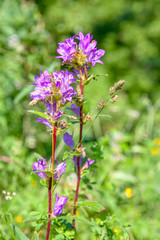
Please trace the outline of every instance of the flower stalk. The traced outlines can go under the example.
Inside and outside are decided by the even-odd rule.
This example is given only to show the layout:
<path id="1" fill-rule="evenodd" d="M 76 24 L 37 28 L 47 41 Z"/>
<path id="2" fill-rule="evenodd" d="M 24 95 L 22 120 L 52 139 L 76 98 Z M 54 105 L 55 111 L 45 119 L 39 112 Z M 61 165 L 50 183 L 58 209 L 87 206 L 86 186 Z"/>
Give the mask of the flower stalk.
<path id="1" fill-rule="evenodd" d="M 81 96 L 80 100 L 81 104 L 80 109 L 80 126 L 79 139 L 79 143 L 78 147 L 81 148 L 82 143 L 82 139 L 83 125 L 83 87 L 82 74 L 82 70 L 81 67 L 79 71 L 80 75 L 80 84 Z M 76 190 L 74 202 L 74 208 L 73 213 L 75 216 L 77 211 L 76 207 L 78 199 L 79 189 L 81 178 L 81 173 L 80 160 L 80 156 L 78 156 L 77 159 L 77 173 L 78 177 L 77 182 Z M 72 228 L 76 229 L 75 228 L 75 219 L 74 219 L 72 224 Z"/>
<path id="2" fill-rule="evenodd" d="M 50 239 L 49 238 L 51 225 L 50 217 L 51 219 L 52 209 L 52 195 L 53 195 L 52 193 L 53 189 L 54 173 L 54 167 L 55 153 L 56 141 L 57 133 L 56 135 L 57 124 L 57 120 L 54 126 L 53 118 L 53 106 L 52 108 L 52 155 L 51 159 L 52 173 L 52 178 L 51 176 L 49 180 L 48 197 L 48 220 L 47 229 L 46 240 Z M 55 104 L 55 112 L 57 112 L 57 104 Z M 52 107 L 53 105 L 53 104 L 52 102 Z M 53 100 L 51 101 L 53 102 Z"/>

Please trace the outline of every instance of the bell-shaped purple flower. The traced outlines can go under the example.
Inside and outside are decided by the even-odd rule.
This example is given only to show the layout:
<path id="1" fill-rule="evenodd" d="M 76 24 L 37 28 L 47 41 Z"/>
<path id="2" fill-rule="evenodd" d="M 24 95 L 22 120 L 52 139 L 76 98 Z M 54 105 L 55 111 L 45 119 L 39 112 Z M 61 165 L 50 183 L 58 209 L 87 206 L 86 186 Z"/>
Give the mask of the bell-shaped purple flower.
<path id="1" fill-rule="evenodd" d="M 60 176 L 65 173 L 66 163 L 67 162 L 63 162 L 59 164 L 57 164 L 56 170 L 55 168 L 56 172 L 54 175 L 54 180 L 60 179 L 59 178 Z"/>
<path id="2" fill-rule="evenodd" d="M 38 120 L 36 121 L 42 123 L 51 128 L 52 128 L 52 124 L 48 122 L 50 121 L 46 120 L 48 119 L 40 118 L 35 119 Z"/>
<path id="3" fill-rule="evenodd" d="M 71 104 L 71 108 L 66 108 L 68 109 L 75 113 L 79 118 L 80 114 L 80 107 L 75 104 Z"/>
<path id="4" fill-rule="evenodd" d="M 46 161 L 44 160 L 46 159 L 41 159 L 40 157 L 39 161 L 32 164 L 33 168 L 33 171 L 45 171 L 48 167 L 48 165 Z M 47 179 L 47 177 L 46 173 L 42 172 L 38 172 L 36 173 L 40 178 Z"/>
<path id="5" fill-rule="evenodd" d="M 77 162 L 77 156 L 73 156 L 73 159 L 76 169 L 78 169 Z M 79 163 L 80 167 L 82 163 L 82 158 L 83 157 L 79 156 Z"/>
<path id="6" fill-rule="evenodd" d="M 93 160 L 89 158 L 88 158 L 86 162 L 83 164 L 82 169 L 83 170 L 87 169 L 96 161 L 94 160 Z"/>
<path id="7" fill-rule="evenodd" d="M 64 205 L 67 203 L 68 199 L 68 197 L 65 197 L 63 196 L 59 198 L 57 194 L 56 195 L 56 201 L 54 206 L 53 213 L 56 217 L 57 216 L 61 214 L 62 214 Z"/>
<path id="8" fill-rule="evenodd" d="M 51 104 L 50 105 L 49 101 L 45 102 L 43 103 L 45 103 L 47 108 L 47 112 L 45 112 L 46 116 L 46 118 L 49 117 L 50 114 L 50 120 L 52 115 L 53 118 L 53 121 L 57 120 L 62 117 L 62 111 L 60 110 L 59 109 L 56 113 L 55 108 L 55 103 Z M 51 128 L 52 128 L 52 124 L 46 119 L 40 117 L 36 119 L 38 123 L 39 122 L 42 123 Z"/>
<path id="9" fill-rule="evenodd" d="M 70 133 L 65 133 L 63 136 L 64 143 L 68 146 L 73 149 L 74 148 L 74 144 L 73 135 L 68 134 Z"/>

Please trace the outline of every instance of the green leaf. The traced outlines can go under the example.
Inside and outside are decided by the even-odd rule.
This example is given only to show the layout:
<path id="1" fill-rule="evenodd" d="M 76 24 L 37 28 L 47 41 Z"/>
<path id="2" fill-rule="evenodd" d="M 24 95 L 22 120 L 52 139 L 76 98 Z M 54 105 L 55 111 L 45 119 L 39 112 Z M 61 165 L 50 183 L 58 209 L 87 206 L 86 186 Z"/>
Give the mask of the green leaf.
<path id="1" fill-rule="evenodd" d="M 82 206 L 85 207 L 90 208 L 98 212 L 104 210 L 104 207 L 102 205 L 95 201 L 85 201 L 87 202 L 82 202 L 78 203 L 78 206 Z"/>
<path id="2" fill-rule="evenodd" d="M 98 226 L 93 222 L 91 222 L 85 218 L 81 216 L 65 215 L 67 216 L 61 216 L 58 218 L 63 219 L 69 219 L 74 220 L 74 219 L 82 222 L 89 225 L 94 226 Z"/>
<path id="3" fill-rule="evenodd" d="M 1 230 L 0 233 L 0 239 L 3 240 L 9 240 L 3 236 Z"/>
<path id="4" fill-rule="evenodd" d="M 39 238 L 37 232 L 34 232 L 32 238 L 32 240 L 39 240 Z"/>
<path id="5" fill-rule="evenodd" d="M 16 239 L 17 240 L 28 240 L 30 239 L 26 237 L 23 233 L 17 226 L 14 225 L 10 226 L 12 227 L 13 232 Z"/>
<path id="6" fill-rule="evenodd" d="M 63 155 L 63 160 L 64 160 L 70 156 L 72 154 L 69 152 L 65 151 Z"/>
<path id="7" fill-rule="evenodd" d="M 48 120 L 48 117 L 45 113 L 36 111 L 34 110 L 28 110 L 28 112 L 35 114 L 43 118 Z"/>

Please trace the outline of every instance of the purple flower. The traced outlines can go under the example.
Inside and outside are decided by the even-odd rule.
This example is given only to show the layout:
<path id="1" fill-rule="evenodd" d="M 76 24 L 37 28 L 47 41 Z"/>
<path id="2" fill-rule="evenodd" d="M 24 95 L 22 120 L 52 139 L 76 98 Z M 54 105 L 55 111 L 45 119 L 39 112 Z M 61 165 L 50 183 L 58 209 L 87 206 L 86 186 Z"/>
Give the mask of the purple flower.
<path id="1" fill-rule="evenodd" d="M 63 162 L 59 164 L 58 165 L 58 161 L 57 164 L 56 171 L 57 171 L 54 176 L 54 180 L 57 180 L 61 175 L 65 173 L 66 163 L 67 162 Z"/>
<path id="2" fill-rule="evenodd" d="M 80 110 L 79 106 L 78 106 L 75 104 L 71 104 L 71 108 L 66 108 L 68 109 L 75 113 L 77 116 L 80 116 Z"/>
<path id="3" fill-rule="evenodd" d="M 89 157 L 86 162 L 83 164 L 82 169 L 83 170 L 88 169 L 95 161 L 96 160 L 91 160 Z"/>
<path id="4" fill-rule="evenodd" d="M 59 47 L 57 48 L 57 52 L 61 55 L 56 58 L 62 58 L 63 60 L 63 64 L 67 64 L 77 66 L 81 66 L 81 67 L 90 63 L 93 65 L 91 66 L 95 66 L 96 63 L 100 63 L 103 64 L 103 62 L 99 59 L 104 55 L 105 51 L 102 49 L 97 50 L 97 41 L 94 40 L 92 41 L 93 36 L 92 35 L 91 37 L 89 32 L 85 37 L 80 31 L 79 35 L 76 35 L 71 38 L 67 39 L 66 39 L 64 43 L 59 43 Z M 76 41 L 75 43 L 75 39 L 77 39 L 79 40 L 79 44 L 78 45 Z"/>
<path id="5" fill-rule="evenodd" d="M 48 167 L 48 165 L 46 161 L 44 160 L 46 159 L 41 159 L 40 157 L 39 161 L 32 164 L 33 168 L 33 171 L 45 171 Z M 47 179 L 47 177 L 46 173 L 42 172 L 38 172 L 36 173 L 40 178 Z"/>
<path id="6" fill-rule="evenodd" d="M 43 100 L 47 98 L 47 97 L 51 95 L 51 92 L 52 84 L 50 80 L 51 78 L 47 70 L 45 70 L 43 74 L 41 71 L 40 76 L 39 78 L 39 76 L 35 76 L 35 79 L 36 83 L 32 83 L 31 85 L 35 85 L 36 86 L 33 92 L 30 93 L 31 97 L 29 98 L 36 100 Z"/>
<path id="7" fill-rule="evenodd" d="M 77 156 L 73 156 L 73 159 L 76 169 L 78 169 L 77 162 Z M 79 165 L 81 166 L 82 161 L 82 157 L 80 155 L 79 157 Z"/>
<path id="8" fill-rule="evenodd" d="M 36 83 L 33 83 L 31 84 L 36 86 L 33 92 L 30 93 L 31 97 L 29 98 L 36 100 L 36 101 L 41 100 L 41 101 L 48 100 L 52 96 L 55 101 L 59 101 L 62 103 L 60 104 L 65 104 L 67 101 L 72 102 L 72 98 L 76 93 L 74 90 L 73 86 L 69 86 L 73 83 L 77 81 L 76 80 L 73 73 L 67 71 L 60 71 L 59 73 L 56 71 L 50 73 L 46 70 L 45 69 L 44 73 L 40 72 L 40 76 L 41 77 L 37 76 L 35 78 Z"/>
<path id="9" fill-rule="evenodd" d="M 62 213 L 64 205 L 67 203 L 68 199 L 68 197 L 65 197 L 63 196 L 59 198 L 57 194 L 56 195 L 56 200 L 53 211 L 53 214 L 56 216 L 60 215 Z"/>
<path id="10" fill-rule="evenodd" d="M 74 148 L 74 144 L 73 135 L 68 134 L 70 133 L 65 133 L 63 136 L 64 143 L 68 146 L 73 149 Z"/>
<path id="11" fill-rule="evenodd" d="M 42 123 L 51 128 L 52 128 L 51 122 L 50 124 L 49 121 L 45 120 L 47 119 L 42 118 L 38 118 L 36 119 L 38 123 L 39 122 Z"/>

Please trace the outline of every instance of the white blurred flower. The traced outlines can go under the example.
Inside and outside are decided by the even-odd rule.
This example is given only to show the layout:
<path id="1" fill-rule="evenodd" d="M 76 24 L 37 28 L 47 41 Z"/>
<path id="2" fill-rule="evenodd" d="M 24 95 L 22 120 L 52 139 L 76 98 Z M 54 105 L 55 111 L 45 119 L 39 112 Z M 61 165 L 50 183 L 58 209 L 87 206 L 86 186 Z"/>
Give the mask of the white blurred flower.
<path id="1" fill-rule="evenodd" d="M 13 198 L 10 196 L 5 196 L 6 201 L 7 200 L 11 200 Z"/>
<path id="2" fill-rule="evenodd" d="M 131 109 L 127 111 L 127 115 L 134 119 L 138 119 L 140 115 L 140 112 L 136 110 Z"/>
<path id="3" fill-rule="evenodd" d="M 77 181 L 77 177 L 76 173 L 72 173 L 67 177 L 66 181 L 69 186 L 69 187 L 73 187 L 76 183 Z"/>
<path id="4" fill-rule="evenodd" d="M 20 41 L 17 35 L 16 34 L 12 34 L 14 35 L 9 36 L 7 40 L 8 40 L 8 47 L 11 48 L 16 48 L 20 45 Z"/>

